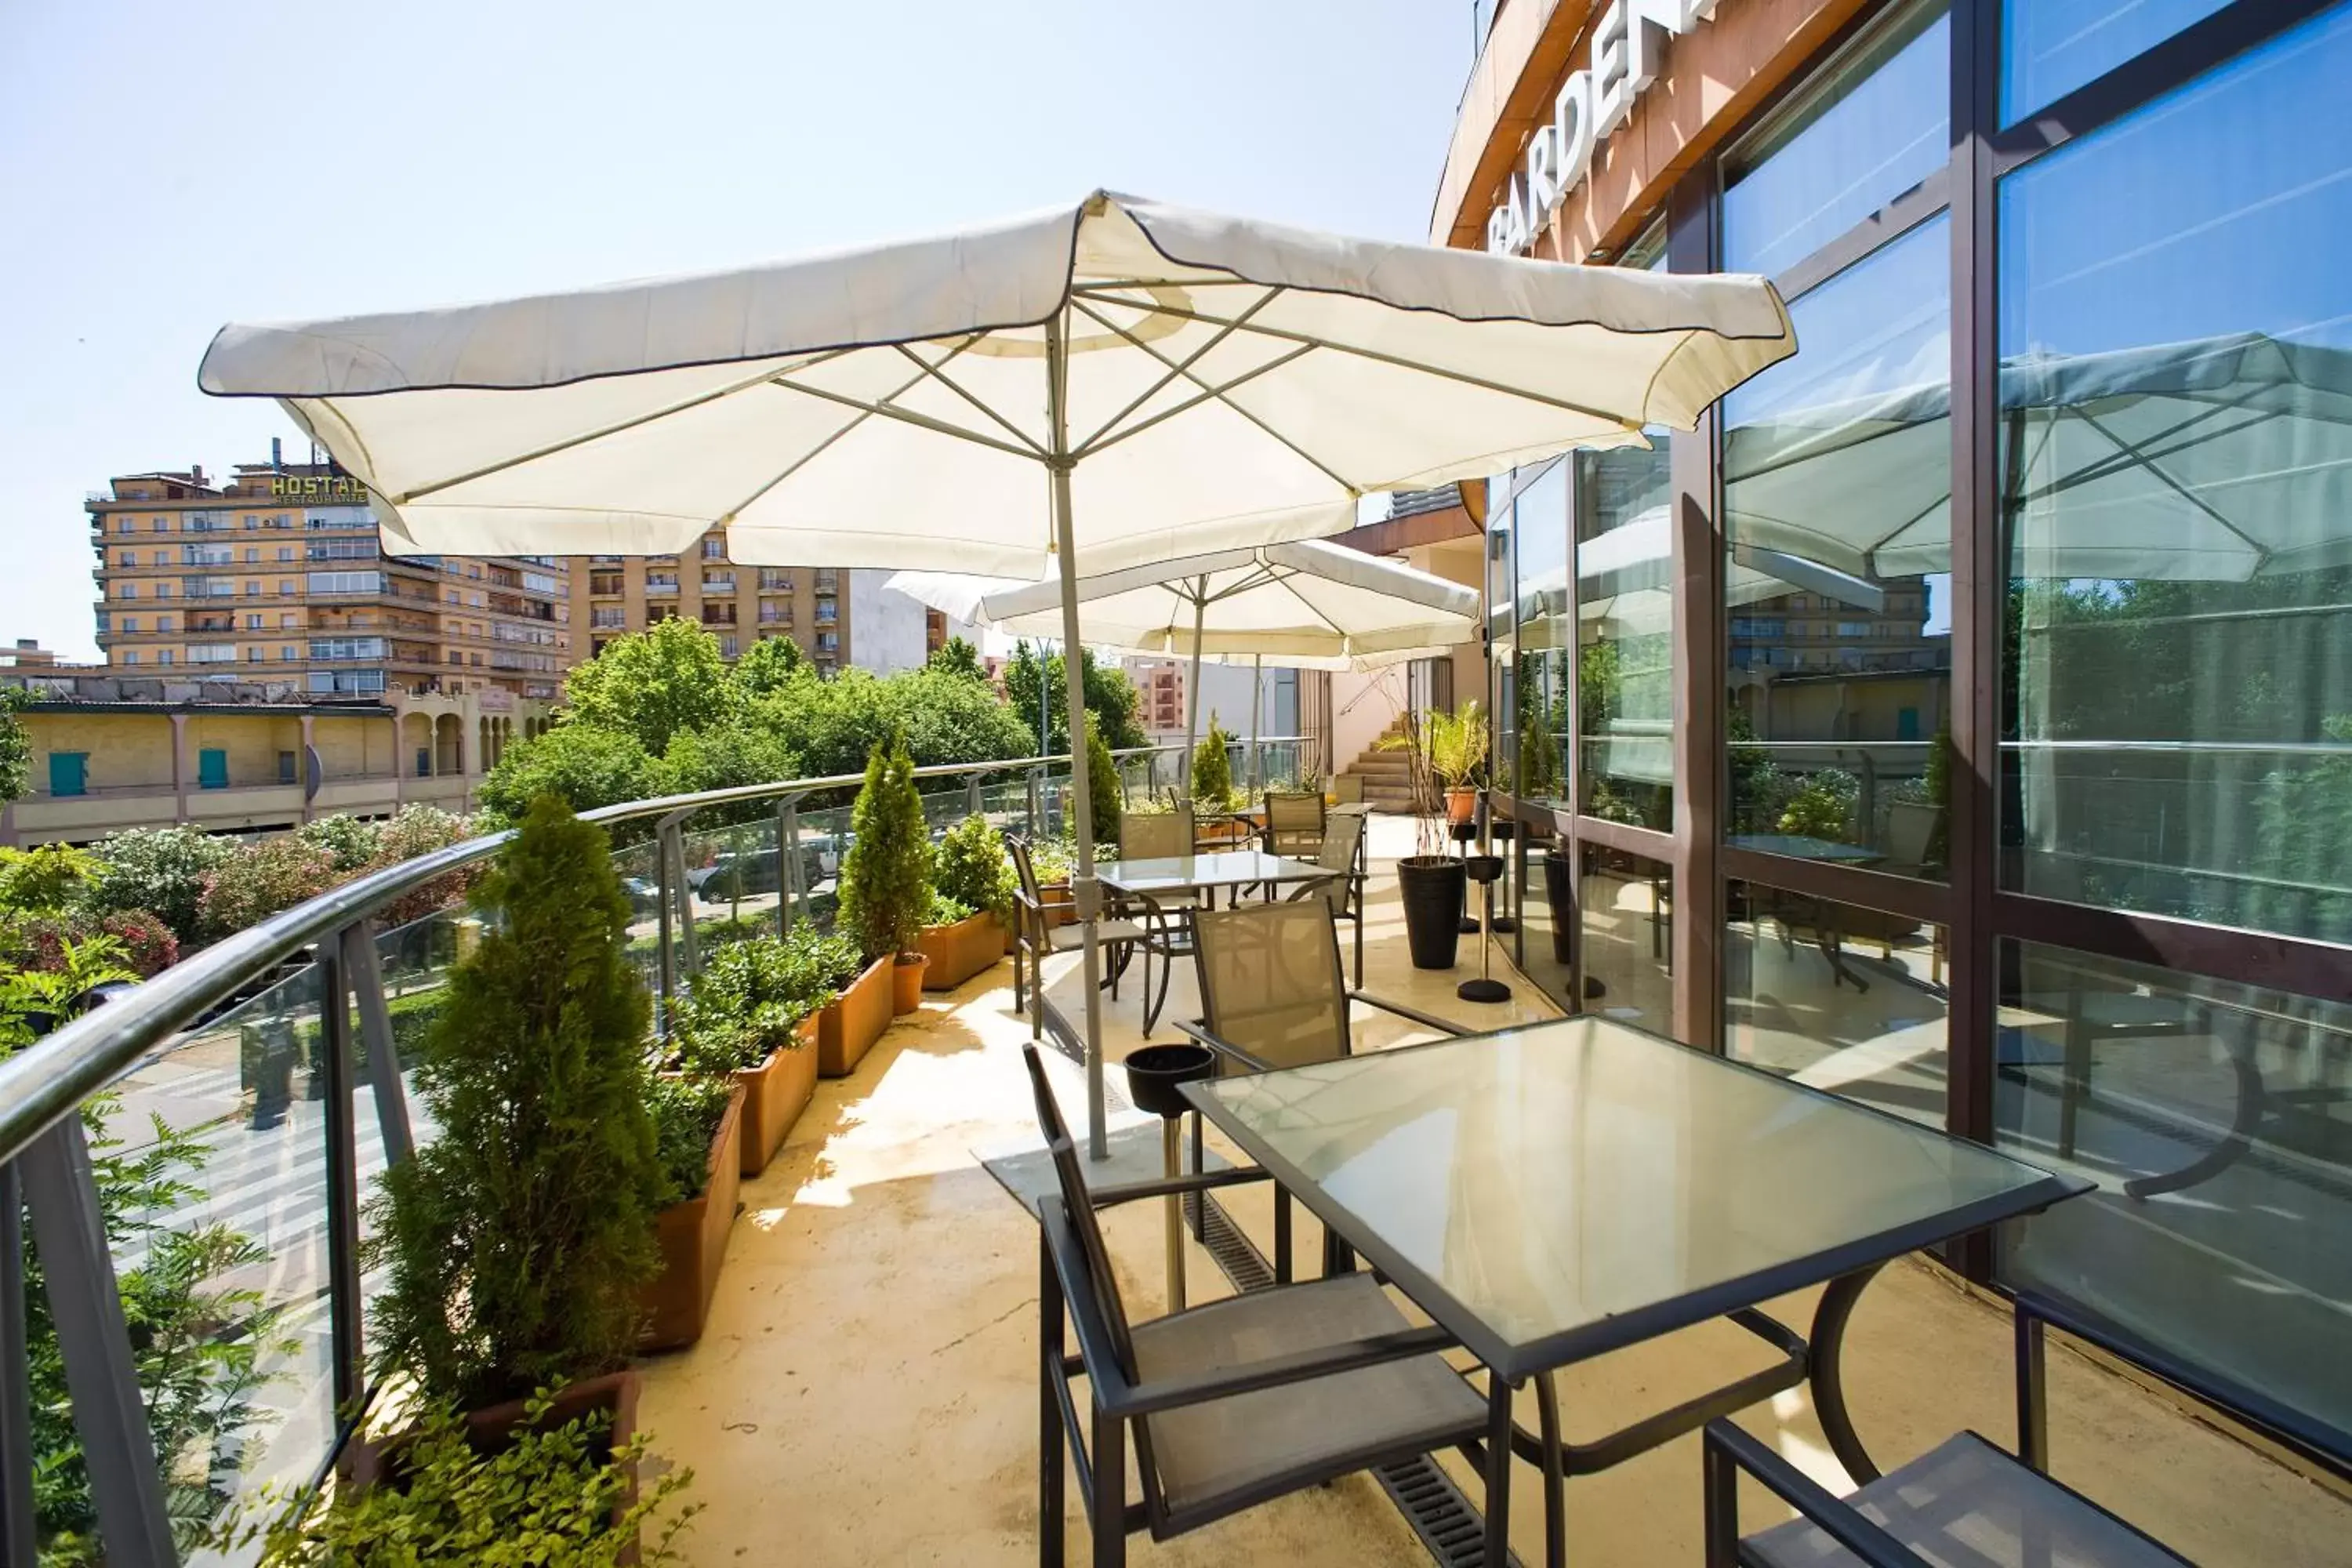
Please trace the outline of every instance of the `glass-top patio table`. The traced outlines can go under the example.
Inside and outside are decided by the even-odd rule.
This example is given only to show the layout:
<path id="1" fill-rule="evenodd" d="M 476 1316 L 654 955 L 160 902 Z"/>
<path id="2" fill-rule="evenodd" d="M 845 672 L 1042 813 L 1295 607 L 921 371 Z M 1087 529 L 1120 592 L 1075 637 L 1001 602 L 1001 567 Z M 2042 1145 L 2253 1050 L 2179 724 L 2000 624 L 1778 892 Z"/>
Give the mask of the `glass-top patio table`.
<path id="1" fill-rule="evenodd" d="M 1106 889 L 1118 893 L 1160 899 L 1179 892 L 1264 885 L 1300 884 L 1330 879 L 1339 873 L 1307 861 L 1247 849 L 1099 862 L 1095 872 Z"/>
<path id="2" fill-rule="evenodd" d="M 1580 1017 L 1185 1087 L 1192 1104 L 1493 1373 L 1486 1469 L 1492 1498 L 1506 1498 L 1511 1451 L 1543 1467 L 1550 1534 L 1558 1546 L 1563 1476 L 1604 1468 L 1807 1379 L 1830 1444 L 1858 1483 L 1878 1474 L 1853 1432 L 1839 1386 L 1839 1344 L 1857 1295 L 1882 1266 L 1906 1253 L 2042 1209 L 2091 1186 L 1853 1102 L 1602 1018 Z M 1562 1444 L 1549 1371 L 1722 1315 L 1782 1352 L 1779 1364 L 1590 1444 Z M 1757 1310 L 1774 1297 L 1827 1282 L 1808 1341 Z M 1512 1424 L 1510 1390 L 1534 1378 L 1542 1434 L 1533 1438 Z M 1487 1563 L 1503 1563 L 1501 1504 L 1490 1505 Z"/>

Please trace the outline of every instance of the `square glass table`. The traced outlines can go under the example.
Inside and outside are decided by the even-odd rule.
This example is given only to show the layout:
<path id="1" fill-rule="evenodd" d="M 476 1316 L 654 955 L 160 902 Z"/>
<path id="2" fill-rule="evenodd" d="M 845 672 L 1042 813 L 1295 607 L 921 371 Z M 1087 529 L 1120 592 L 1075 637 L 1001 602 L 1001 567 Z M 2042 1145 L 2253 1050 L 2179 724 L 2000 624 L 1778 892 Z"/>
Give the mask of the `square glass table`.
<path id="1" fill-rule="evenodd" d="M 1507 1486 L 1491 1456 L 1515 1451 L 1541 1464 L 1555 1495 L 1563 1474 L 1601 1469 L 1801 1381 L 1811 1381 L 1825 1434 L 1858 1483 L 1877 1475 L 1847 1420 L 1838 1377 L 1839 1343 L 1856 1296 L 1880 1267 L 1903 1254 L 2046 1207 L 2091 1186 L 1906 1121 L 1603 1018 L 1585 1016 L 1185 1086 L 1193 1105 L 1492 1372 L 1488 1486 Z M 1548 1371 L 1717 1317 L 1727 1317 L 1782 1352 L 1782 1363 L 1591 1444 L 1561 1445 Z M 1810 1343 L 1756 1309 L 1772 1298 L 1827 1281 Z M 1533 1376 L 1545 1421 L 1540 1443 L 1512 1426 L 1508 1389 Z"/>
<path id="2" fill-rule="evenodd" d="M 1098 862 L 1096 873 L 1103 886 L 1121 893 L 1160 898 L 1184 891 L 1259 885 L 1300 884 L 1328 879 L 1341 874 L 1311 862 L 1276 855 L 1255 849 L 1197 852 L 1191 855 Z"/>

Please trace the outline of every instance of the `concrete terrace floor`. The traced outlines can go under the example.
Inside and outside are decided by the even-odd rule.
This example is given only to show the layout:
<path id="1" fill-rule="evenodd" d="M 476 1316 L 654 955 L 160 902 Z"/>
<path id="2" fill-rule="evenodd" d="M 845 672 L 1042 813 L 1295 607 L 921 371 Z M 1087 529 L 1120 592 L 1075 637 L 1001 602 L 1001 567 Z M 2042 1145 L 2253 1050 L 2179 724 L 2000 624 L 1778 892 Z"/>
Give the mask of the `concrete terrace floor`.
<path id="1" fill-rule="evenodd" d="M 850 1079 L 824 1082 L 770 1170 L 747 1183 L 708 1333 L 695 1348 L 647 1362 L 641 1416 L 663 1464 L 692 1467 L 701 1513 L 680 1541 L 684 1562 L 704 1568 L 740 1563 L 1030 1565 L 1037 1561 L 1036 1243 L 1034 1225 L 972 1156 L 1035 1141 L 1008 963 L 898 1022 Z M 2079 1489 L 2203 1564 L 2352 1564 L 2352 1520 L 2343 1500 L 2154 1394 L 2065 1352 L 2050 1363 L 2054 1470 Z M 1846 1341 L 1846 1384 L 1858 1429 L 1881 1463 L 1900 1463 L 1966 1426 L 2007 1447 L 2012 1438 L 2008 1315 L 1922 1261 L 1891 1267 L 1864 1296 Z M 1373 1481 L 1360 1476 L 1272 1503 L 1166 1544 L 1130 1539 L 1136 1563 L 1266 1563 L 1298 1568 L 1430 1561 Z M 1700 1559 L 1699 1453 L 1695 1436 L 1612 1471 L 1569 1484 L 1570 1560 L 1583 1564 L 1696 1563 Z M 1559 1380 L 1570 1437 L 1586 1439 L 1761 1364 L 1761 1348 L 1739 1330 L 1712 1324 L 1564 1372 Z M 1457 1001 L 1452 986 L 1475 965 L 1471 938 L 1456 973 L 1430 975 L 1410 968 L 1390 859 L 1412 847 L 1408 824 L 1377 818 L 1366 973 L 1369 989 L 1483 1028 L 1554 1013 L 1495 950 L 1496 972 L 1516 983 L 1514 1002 L 1486 1008 Z M 1140 1319 L 1163 1310 L 1159 1205 L 1112 1210 L 1106 1224 L 1129 1310 Z M 1800 1388 L 1747 1412 L 1742 1422 L 1837 1491 L 1846 1488 Z M 1523 1561 L 1540 1562 L 1540 1497 L 1535 1472 L 1522 1465 L 1513 1478 L 1513 1543 Z M 1114 1058 L 1138 1043 L 1140 1012 L 1133 985 L 1105 1011 Z M 1248 1186 L 1229 1205 L 1264 1249 L 1270 1249 L 1270 1205 Z M 1084 1103 L 1080 1069 L 1049 1052 L 1057 1094 L 1075 1122 Z M 1225 1289 L 1215 1266 L 1194 1247 L 1188 1270 L 1195 1303 Z M 1743 1491 L 1742 1517 L 1751 1529 L 1786 1515 L 1752 1485 Z M 1411 1038 L 1391 1019 L 1360 1027 L 1360 1048 Z M 1073 1480 L 1069 1557 L 1084 1562 L 1088 1537 Z M 1801 1331 L 1813 1310 L 1810 1291 L 1772 1309 Z M 1189 975 L 1179 972 L 1167 1016 L 1194 1016 Z M 1053 992 L 1075 1017 L 1079 986 L 1065 960 Z M 1300 1210 L 1298 1256 L 1314 1257 L 1313 1220 Z M 1475 1503 L 1478 1482 L 1448 1460 Z"/>

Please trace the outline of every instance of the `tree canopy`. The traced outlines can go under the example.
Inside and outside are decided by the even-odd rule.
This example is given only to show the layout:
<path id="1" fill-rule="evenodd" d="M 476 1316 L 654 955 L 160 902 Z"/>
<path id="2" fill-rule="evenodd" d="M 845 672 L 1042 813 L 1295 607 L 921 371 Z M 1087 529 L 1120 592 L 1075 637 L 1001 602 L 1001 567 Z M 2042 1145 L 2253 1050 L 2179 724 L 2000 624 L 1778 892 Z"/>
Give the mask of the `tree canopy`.
<path id="1" fill-rule="evenodd" d="M 1005 668 L 1005 697 L 1034 739 L 1041 706 L 1040 665 L 1046 688 L 1043 701 L 1048 720 L 1047 751 L 1057 753 L 1068 750 L 1065 664 L 1061 653 L 1046 653 L 1041 661 L 1038 648 L 1025 641 L 1019 643 Z M 1081 649 L 1081 664 L 1087 709 L 1093 713 L 1105 742 L 1117 751 L 1145 745 L 1146 739 L 1137 715 L 1141 701 L 1137 689 L 1121 668 L 1098 662 L 1090 650 Z"/>
<path id="2" fill-rule="evenodd" d="M 986 680 L 987 673 L 974 644 L 958 635 L 950 638 L 930 655 L 927 668 L 940 672 L 959 675 L 979 680 Z"/>
<path id="3" fill-rule="evenodd" d="M 671 616 L 641 632 L 615 637 L 593 658 L 572 668 L 564 682 L 571 722 L 630 734 L 649 755 L 662 754 L 677 731 L 705 728 L 725 718 L 733 685 L 715 636 L 698 625 Z"/>

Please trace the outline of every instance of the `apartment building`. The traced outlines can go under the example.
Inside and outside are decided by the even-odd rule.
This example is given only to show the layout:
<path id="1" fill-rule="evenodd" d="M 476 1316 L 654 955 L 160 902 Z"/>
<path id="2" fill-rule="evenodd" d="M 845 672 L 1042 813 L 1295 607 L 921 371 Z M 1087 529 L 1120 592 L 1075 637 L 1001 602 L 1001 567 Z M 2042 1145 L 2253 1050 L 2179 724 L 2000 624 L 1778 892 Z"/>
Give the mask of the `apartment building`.
<path id="1" fill-rule="evenodd" d="M 954 629 L 947 619 L 884 586 L 888 572 L 814 567 L 739 566 L 728 558 L 723 530 L 713 530 L 687 555 L 573 557 L 569 560 L 571 602 L 585 607 L 586 633 L 581 657 L 592 657 L 614 637 L 677 616 L 698 623 L 716 635 L 724 656 L 731 660 L 761 638 L 782 637 L 794 640 L 822 673 L 856 666 L 880 673 L 919 665 Z"/>
<path id="2" fill-rule="evenodd" d="M 548 557 L 393 557 L 383 553 L 363 489 L 332 464 L 241 463 L 226 484 L 213 481 L 201 468 L 120 475 L 86 500 L 98 588 L 97 635 L 108 670 L 121 674 L 281 683 L 315 697 L 502 694 L 507 700 L 553 700 L 575 650 L 566 563 Z"/>

